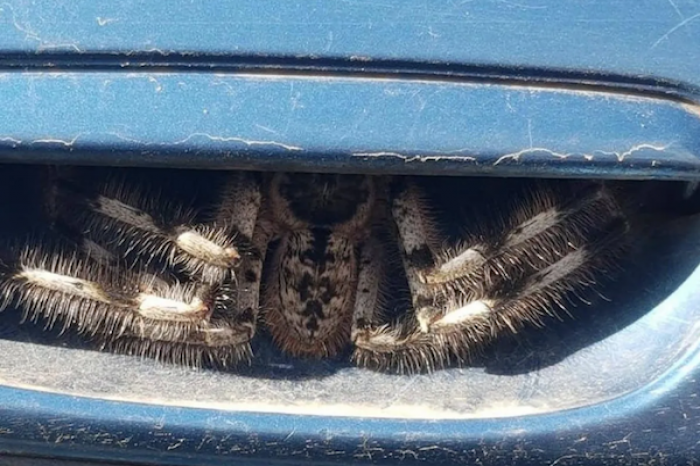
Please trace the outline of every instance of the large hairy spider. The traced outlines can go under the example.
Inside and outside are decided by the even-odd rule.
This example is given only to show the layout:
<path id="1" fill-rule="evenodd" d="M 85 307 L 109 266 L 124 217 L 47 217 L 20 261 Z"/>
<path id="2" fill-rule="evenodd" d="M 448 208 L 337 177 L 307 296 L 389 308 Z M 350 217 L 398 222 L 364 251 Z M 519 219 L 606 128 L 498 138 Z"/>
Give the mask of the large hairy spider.
<path id="1" fill-rule="evenodd" d="M 538 325 L 599 282 L 624 246 L 629 223 L 614 190 L 603 182 L 573 182 L 563 188 L 555 183 L 539 183 L 523 196 L 494 206 L 488 221 L 466 224 L 456 241 L 442 231 L 429 198 L 414 178 L 353 175 L 229 172 L 214 208 L 203 211 L 190 208 L 115 170 L 106 178 L 94 177 L 89 169 L 51 170 L 47 203 L 53 233 L 8 251 L 0 289 L 5 305 L 21 308 L 30 320 L 45 319 L 47 326 L 58 325 L 92 337 L 111 350 L 189 364 L 235 365 L 252 357 L 250 343 L 261 325 L 267 328 L 278 348 L 290 355 L 315 358 L 333 357 L 352 345 L 352 359 L 357 365 L 400 372 L 426 371 L 467 361 L 471 351 L 503 333 L 517 332 L 524 324 Z M 412 302 L 396 316 L 386 316 L 396 263 L 404 274 Z M 489 199 L 454 199 L 455 204 L 484 203 Z"/>

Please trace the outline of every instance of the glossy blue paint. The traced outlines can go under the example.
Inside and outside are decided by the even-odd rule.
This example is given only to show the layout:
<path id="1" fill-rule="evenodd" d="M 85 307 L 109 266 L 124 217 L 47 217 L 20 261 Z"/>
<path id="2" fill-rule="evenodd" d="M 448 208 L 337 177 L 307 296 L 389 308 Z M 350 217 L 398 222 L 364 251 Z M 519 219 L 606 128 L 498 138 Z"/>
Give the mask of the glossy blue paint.
<path id="1" fill-rule="evenodd" d="M 368 79 L 337 76 L 274 76 L 172 72 L 136 73 L 31 71 L 0 73 L 0 107 L 13 109 L 0 116 L 0 158 L 10 161 L 51 161 L 106 164 L 159 165 L 219 168 L 298 169 L 333 171 L 550 176 L 599 176 L 649 178 L 694 178 L 700 174 L 700 117 L 692 105 L 655 97 L 621 95 L 608 92 L 497 84 L 488 85 L 440 80 Z"/>
<path id="2" fill-rule="evenodd" d="M 311 57 L 353 59 L 361 65 L 379 60 L 456 64 L 513 69 L 532 68 L 609 76 L 640 77 L 677 83 L 697 88 L 700 84 L 700 63 L 695 59 L 700 38 L 700 6 L 693 0 L 661 0 L 568 2 L 556 0 L 513 1 L 505 0 L 469 1 L 447 1 L 405 0 L 398 4 L 370 0 L 282 2 L 271 0 L 250 0 L 231 2 L 142 2 L 133 0 L 117 2 L 31 0 L 9 0 L 0 5 L 0 50 L 4 53 L 63 52 L 77 56 L 92 52 L 130 55 L 141 52 L 168 55 L 210 55 L 252 57 Z"/>
<path id="3" fill-rule="evenodd" d="M 696 178 L 699 141 L 700 61 L 696 59 L 700 34 L 700 7 L 692 0 L 620 2 L 590 1 L 585 3 L 545 0 L 523 3 L 500 0 L 480 2 L 430 2 L 407 0 L 398 6 L 358 0 L 334 3 L 249 1 L 171 5 L 165 2 L 102 4 L 82 0 L 73 2 L 11 1 L 0 4 L 0 106 L 8 110 L 0 118 L 0 160 L 205 167 L 538 176 L 661 177 Z"/>
<path id="4" fill-rule="evenodd" d="M 229 2 L 180 2 L 9 0 L 0 5 L 0 160 L 8 162 L 42 162 L 214 168 L 242 168 L 444 174 L 690 179 L 700 178 L 700 4 L 693 0 L 586 1 L 536 0 L 443 1 L 407 0 L 392 5 L 371 0 L 283 2 L 264 0 Z M 637 392 L 592 406 L 536 416 L 456 421 L 389 420 L 240 413 L 94 400 L 0 387 L 0 451 L 9 453 L 177 464 L 218 464 L 223 456 L 260 464 L 271 459 L 312 459 L 319 463 L 366 462 L 462 462 L 541 464 L 578 460 L 689 461 L 698 456 L 697 347 L 693 347 L 663 376 Z"/>
<path id="5" fill-rule="evenodd" d="M 483 464 L 550 464 L 563 457 L 599 463 L 629 457 L 650 461 L 661 457 L 674 464 L 697 454 L 698 405 L 693 401 L 697 387 L 698 351 L 697 346 L 681 363 L 655 382 L 634 393 L 589 407 L 550 414 L 496 419 L 446 420 L 401 420 L 261 414 L 147 405 L 72 397 L 0 387 L 0 396 L 4 401 L 0 411 L 3 429 L 0 433 L 0 448 L 7 453 L 22 453 L 28 446 L 35 455 L 102 460 L 119 460 L 152 464 L 215 465 L 227 458 L 235 458 L 243 464 L 255 464 L 278 460 L 315 460 L 314 464 L 336 464 L 340 463 L 381 464 L 435 461 L 445 464 L 479 461 Z"/>

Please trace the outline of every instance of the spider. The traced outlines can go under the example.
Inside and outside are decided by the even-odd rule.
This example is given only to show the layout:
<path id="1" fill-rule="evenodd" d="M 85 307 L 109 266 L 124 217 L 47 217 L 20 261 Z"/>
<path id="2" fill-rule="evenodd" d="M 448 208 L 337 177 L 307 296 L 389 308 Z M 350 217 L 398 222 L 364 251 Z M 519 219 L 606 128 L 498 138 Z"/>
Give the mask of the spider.
<path id="1" fill-rule="evenodd" d="M 555 183 L 536 183 L 526 194 L 494 206 L 487 219 L 467 221 L 457 239 L 449 238 L 438 221 L 434 204 L 416 179 L 410 177 L 332 174 L 228 172 L 212 209 L 194 209 L 113 168 L 107 178 L 95 177 L 88 168 L 51 169 L 46 206 L 52 233 L 7 250 L 0 289 L 4 308 L 20 307 L 28 320 L 75 331 L 98 341 L 103 349 L 192 365 L 234 366 L 252 359 L 251 342 L 263 325 L 282 352 L 303 358 L 333 358 L 352 346 L 352 361 L 359 366 L 401 373 L 421 372 L 468 363 L 471 353 L 502 334 L 518 332 L 525 325 L 539 325 L 593 288 L 615 269 L 616 259 L 624 249 L 629 226 L 627 213 L 614 187 L 602 182 L 573 182 L 563 188 Z M 396 316 L 387 316 L 388 298 L 396 282 L 390 279 L 398 267 L 410 294 L 410 303 Z M 454 199 L 464 205 L 480 199 Z"/>

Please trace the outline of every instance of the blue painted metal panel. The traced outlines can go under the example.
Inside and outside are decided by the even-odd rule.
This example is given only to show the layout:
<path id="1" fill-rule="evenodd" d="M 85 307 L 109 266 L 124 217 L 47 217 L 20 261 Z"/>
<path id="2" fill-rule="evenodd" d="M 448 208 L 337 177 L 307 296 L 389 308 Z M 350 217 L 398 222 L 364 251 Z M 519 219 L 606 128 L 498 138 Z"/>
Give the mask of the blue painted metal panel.
<path id="1" fill-rule="evenodd" d="M 584 2 L 541 0 L 525 4 L 507 1 L 428 3 L 410 0 L 391 6 L 360 0 L 337 3 L 241 1 L 234 4 L 206 3 L 125 2 L 101 4 L 82 0 L 77 2 L 9 1 L 0 5 L 0 105 L 7 110 L 0 121 L 0 158 L 7 160 L 162 165 L 420 173 L 693 178 L 697 175 L 700 63 L 697 58 L 700 40 L 700 7 L 693 1 Z"/>
<path id="2" fill-rule="evenodd" d="M 0 4 L 0 151 L 2 161 L 408 173 L 697 179 L 700 175 L 700 4 L 693 0 L 663 0 L 565 2 L 558 0 L 467 2 L 411 0 L 389 5 L 374 0 L 283 2 L 260 0 L 191 3 L 10 0 Z M 0 450 L 12 453 L 185 464 L 214 464 L 227 456 L 262 462 L 272 458 L 310 458 L 322 463 L 396 461 L 553 463 L 563 458 L 687 460 L 697 456 L 697 347 L 665 375 L 636 393 L 585 408 L 537 416 L 458 421 L 355 419 L 224 412 L 85 399 L 0 387 Z"/>
<path id="3" fill-rule="evenodd" d="M 540 176 L 605 176 L 647 178 L 694 178 L 700 174 L 700 113 L 694 106 L 667 99 L 579 90 L 492 84 L 488 85 L 441 80 L 363 79 L 349 77 L 218 74 L 171 72 L 134 73 L 33 71 L 0 73 L 0 107 L 12 110 L 0 115 L 0 157 L 9 160 L 229 168 L 304 169 L 340 171 L 388 171 L 402 173 L 485 174 Z"/>
<path id="4" fill-rule="evenodd" d="M 111 461 L 118 460 L 152 464 L 215 465 L 228 458 L 247 464 L 267 464 L 280 459 L 306 461 L 315 464 L 409 464 L 430 461 L 442 464 L 553 464 L 562 458 L 570 458 L 572 464 L 605 464 L 633 458 L 643 464 L 661 459 L 677 465 L 698 454 L 697 436 L 698 410 L 693 401 L 697 388 L 698 350 L 697 346 L 663 377 L 639 391 L 595 406 L 544 415 L 489 419 L 451 420 L 406 420 L 303 416 L 247 413 L 148 405 L 70 397 L 0 387 L 2 426 L 0 433 L 0 448 L 11 453 L 21 453 L 28 447 L 36 455 Z M 692 403 L 678 406 L 679 399 Z"/>
<path id="5" fill-rule="evenodd" d="M 556 71 L 571 70 L 613 81 L 622 77 L 645 78 L 691 87 L 696 94 L 700 84 L 700 61 L 696 58 L 700 37 L 700 5 L 694 0 L 647 0 L 625 1 L 590 0 L 583 2 L 554 0 L 514 1 L 448 1 L 404 0 L 397 4 L 371 0 L 282 2 L 271 0 L 250 0 L 231 2 L 159 2 L 125 1 L 115 2 L 31 0 L 9 0 L 0 5 L 0 52 L 6 53 L 63 52 L 79 56 L 84 53 L 190 55 L 204 54 L 245 57 L 311 57 L 353 59 L 362 66 L 381 60 L 474 65 L 515 70 L 534 69 Z"/>

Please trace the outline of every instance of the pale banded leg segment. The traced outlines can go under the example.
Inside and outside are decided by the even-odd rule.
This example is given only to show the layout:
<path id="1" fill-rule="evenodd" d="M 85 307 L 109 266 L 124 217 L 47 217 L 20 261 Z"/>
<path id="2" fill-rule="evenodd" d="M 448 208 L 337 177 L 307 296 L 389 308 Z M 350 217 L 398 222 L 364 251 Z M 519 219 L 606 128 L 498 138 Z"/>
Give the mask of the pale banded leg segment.
<path id="1" fill-rule="evenodd" d="M 363 246 L 359 259 L 359 268 L 352 323 L 352 340 L 356 341 L 358 332 L 370 327 L 381 324 L 382 317 L 381 312 L 383 307 L 382 290 L 382 284 L 384 280 L 385 266 L 386 261 L 381 243 L 373 238 L 369 238 Z"/>
<path id="2" fill-rule="evenodd" d="M 625 248 L 624 238 L 628 228 L 627 220 L 609 190 L 603 185 L 596 184 L 583 195 L 568 203 L 547 189 L 540 189 L 522 203 L 516 213 L 503 221 L 510 228 L 505 235 L 488 243 L 471 243 L 451 252 L 428 256 L 428 240 L 420 246 L 421 225 L 432 225 L 422 217 L 423 207 L 414 187 L 410 187 L 397 197 L 394 204 L 394 215 L 404 249 L 404 262 L 414 303 L 415 319 L 366 329 L 356 341 L 358 348 L 355 357 L 360 364 L 405 372 L 430 370 L 468 359 L 471 351 L 501 332 L 518 332 L 525 324 L 540 325 L 546 316 L 554 316 L 578 298 L 582 298 L 614 269 L 615 260 Z M 423 251 L 420 262 L 415 260 L 416 251 Z"/>
<path id="3" fill-rule="evenodd" d="M 485 234 L 474 235 L 459 247 L 442 249 L 436 260 L 439 266 L 421 275 L 421 280 L 437 294 L 457 294 L 469 296 L 515 283 L 564 257 L 571 249 L 598 241 L 600 231 L 606 232 L 612 223 L 621 222 L 620 228 L 625 226 L 624 214 L 615 199 L 614 193 L 601 183 L 590 183 L 572 199 L 571 194 L 564 195 L 542 185 L 523 199 L 515 210 L 498 223 L 503 234 L 488 236 L 488 241 L 484 241 Z"/>
<path id="4" fill-rule="evenodd" d="M 255 330 L 243 316 L 221 311 L 220 307 L 234 305 L 222 290 L 205 285 L 171 283 L 166 286 L 136 272 L 105 265 L 89 259 L 78 253 L 67 253 L 48 247 L 26 248 L 17 254 L 15 263 L 5 262 L 0 289 L 2 309 L 11 306 L 23 309 L 26 319 L 36 322 L 42 318 L 48 327 L 59 325 L 63 331 L 71 329 L 103 342 L 103 346 L 129 353 L 136 353 L 187 364 L 199 364 L 209 362 L 226 365 L 250 358 L 249 342 Z"/>
<path id="5" fill-rule="evenodd" d="M 386 254 L 380 242 L 372 237 L 363 248 L 360 258 L 357 290 L 352 323 L 351 339 L 355 347 L 352 359 L 358 366 L 384 370 L 390 370 L 402 373 L 410 373 L 433 369 L 436 361 L 446 362 L 451 355 L 443 350 L 444 346 L 434 340 L 436 335 L 419 333 L 414 318 L 404 318 L 391 323 L 384 323 L 383 312 L 385 305 L 382 286 L 385 281 Z"/>
<path id="6" fill-rule="evenodd" d="M 357 299 L 354 316 L 352 339 L 356 347 L 352 359 L 360 366 L 403 373 L 410 373 L 436 369 L 452 362 L 461 362 L 467 347 L 461 344 L 460 333 L 448 334 L 421 332 L 418 317 L 422 314 L 434 315 L 437 311 L 433 309 L 434 298 L 431 288 L 419 278 L 434 267 L 437 229 L 428 211 L 424 196 L 416 185 L 408 182 L 398 187 L 392 206 L 392 214 L 396 222 L 397 232 L 396 239 L 400 240 L 402 248 L 401 254 L 416 315 L 393 322 L 382 324 L 380 315 L 381 305 L 378 301 L 383 274 L 382 265 L 385 261 L 381 253 L 379 243 L 370 242 L 363 251 L 359 275 Z"/>
<path id="7" fill-rule="evenodd" d="M 109 179 L 96 191 L 92 192 L 84 190 L 71 181 L 59 180 L 60 207 L 59 220 L 97 244 L 101 244 L 122 255 L 140 260 L 147 258 L 159 258 L 172 266 L 176 266 L 189 275 L 199 277 L 206 283 L 219 283 L 232 276 L 233 270 L 240 261 L 242 247 L 238 237 L 230 231 L 227 225 L 209 224 L 195 224 L 193 211 L 180 205 L 173 204 L 161 199 L 159 195 L 145 192 L 140 188 L 118 179 Z"/>
<path id="8" fill-rule="evenodd" d="M 260 312 L 261 284 L 265 259 L 269 242 L 273 240 L 274 235 L 272 224 L 264 219 L 259 219 L 252 232 L 250 246 L 243 258 L 235 288 L 230 291 L 236 298 L 235 308 L 241 321 L 245 320 L 252 329 L 251 336 L 254 335 Z"/>
<path id="9" fill-rule="evenodd" d="M 220 197 L 220 201 L 215 214 L 215 224 L 229 225 L 229 230 L 232 230 L 242 237 L 242 239 L 250 243 L 253 236 L 262 202 L 260 181 L 255 173 L 248 172 L 233 172 L 228 175 L 228 179 L 223 188 Z"/>
<path id="10" fill-rule="evenodd" d="M 396 240 L 401 243 L 402 253 L 402 260 L 407 277 L 414 308 L 418 310 L 431 306 L 433 298 L 433 293 L 429 286 L 422 277 L 435 268 L 436 253 L 439 249 L 437 228 L 427 206 L 424 194 L 413 182 L 402 180 L 394 188 L 399 191 L 395 195 L 391 208 L 391 214 L 396 224 Z"/>
<path id="11" fill-rule="evenodd" d="M 183 227 L 173 244 L 190 255 L 185 262 L 180 261 L 188 275 L 202 276 L 211 286 L 214 301 L 212 319 L 233 323 L 236 327 L 245 330 L 245 351 L 240 351 L 241 346 L 237 344 L 231 349 L 235 354 L 227 359 L 233 360 L 250 357 L 248 341 L 254 337 L 259 310 L 260 281 L 270 228 L 265 228 L 266 224 L 256 229 L 261 202 L 260 182 L 254 174 L 245 172 L 230 172 L 219 198 L 219 202 L 211 224 L 196 226 L 189 230 Z M 132 338 L 133 342 L 118 342 L 122 348 L 131 353 L 139 354 L 152 346 L 160 351 L 159 346 L 146 339 L 138 341 Z M 226 344 L 227 332 L 219 328 L 216 335 L 212 333 L 207 334 L 208 344 Z M 227 248 L 234 252 L 236 269 L 234 275 Z M 180 347 L 174 346 L 171 351 L 178 352 Z M 176 257 L 170 261 L 177 264 Z"/>
<path id="12" fill-rule="evenodd" d="M 382 325 L 381 310 L 381 288 L 385 271 L 384 262 L 381 245 L 371 237 L 363 247 L 359 259 L 359 267 L 356 292 L 352 318 L 351 339 L 356 348 L 353 354 L 353 361 L 360 366 L 366 366 L 370 365 L 366 359 L 371 356 L 371 352 L 365 352 L 373 328 Z"/>
<path id="13" fill-rule="evenodd" d="M 463 326 L 469 334 L 473 344 L 496 336 L 502 332 L 516 333 L 526 325 L 542 326 L 545 317 L 557 317 L 578 301 L 586 302 L 593 289 L 615 271 L 616 263 L 626 246 L 625 240 L 626 224 L 620 220 L 612 220 L 605 230 L 598 231 L 589 241 L 571 245 L 569 249 L 547 265 L 520 276 L 518 280 L 476 293 L 469 296 L 449 293 L 441 296 L 443 308 L 450 310 L 427 323 L 428 332 L 444 332 L 455 326 Z"/>

